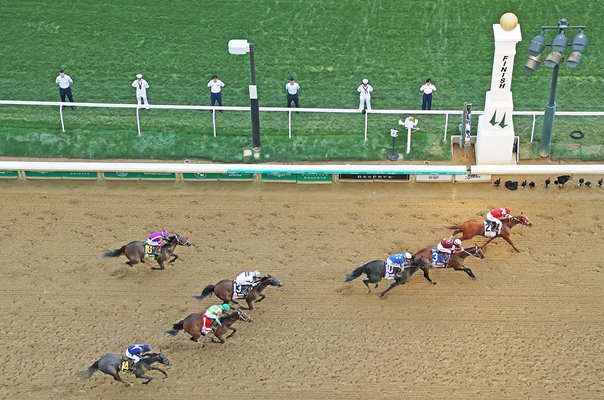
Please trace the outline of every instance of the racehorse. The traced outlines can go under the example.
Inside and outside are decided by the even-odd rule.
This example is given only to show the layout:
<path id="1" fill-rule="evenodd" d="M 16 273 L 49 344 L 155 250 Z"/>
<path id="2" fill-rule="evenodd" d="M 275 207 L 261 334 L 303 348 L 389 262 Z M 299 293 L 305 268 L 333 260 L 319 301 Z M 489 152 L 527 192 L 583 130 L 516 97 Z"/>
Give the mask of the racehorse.
<path id="1" fill-rule="evenodd" d="M 378 287 L 378 283 L 386 276 L 386 268 L 384 260 L 373 260 L 357 268 L 350 273 L 346 275 L 345 281 L 350 282 L 365 273 L 368 279 L 363 280 L 363 283 L 368 287 L 368 293 L 370 293 L 372 289 L 370 288 L 369 283 L 375 283 L 374 289 Z M 407 282 L 410 277 L 419 269 L 422 269 L 425 278 L 431 283 L 436 284 L 430 278 L 428 272 L 431 266 L 422 262 L 419 258 L 418 260 L 413 262 L 409 267 L 403 270 L 402 275 L 394 277 L 395 282 L 391 284 L 388 288 L 381 292 L 380 295 L 382 297 L 391 289 Z"/>
<path id="2" fill-rule="evenodd" d="M 464 260 L 470 255 L 481 259 L 485 258 L 484 249 L 485 245 L 482 250 L 479 246 L 475 246 L 450 255 L 449 260 L 447 264 L 440 264 L 437 251 L 433 253 L 433 249 L 429 248 L 425 248 L 420 250 L 413 255 L 413 262 L 417 262 L 422 261 L 422 264 L 427 265 L 431 267 L 452 268 L 457 271 L 463 271 L 467 273 L 469 277 L 476 278 L 471 269 L 464 266 Z M 429 281 L 431 279 L 426 276 L 427 272 L 425 269 L 424 274 Z"/>
<path id="3" fill-rule="evenodd" d="M 509 236 L 512 228 L 518 224 L 520 224 L 531 227 L 532 223 L 526 215 L 522 211 L 520 216 L 512 216 L 502 221 L 502 226 L 501 233 L 489 238 L 489 236 L 485 235 L 485 221 L 474 219 L 468 220 L 461 224 L 455 225 L 444 226 L 445 228 L 453 230 L 453 236 L 462 233 L 461 240 L 467 240 L 472 238 L 477 235 L 480 235 L 488 238 L 486 245 L 489 243 L 495 238 L 499 236 L 511 245 L 516 252 L 520 252 L 512 242 Z"/>
<path id="4" fill-rule="evenodd" d="M 145 252 L 146 243 L 141 241 L 133 241 L 113 251 L 108 251 L 103 254 L 104 257 L 118 257 L 123 254 L 128 258 L 127 264 L 132 267 L 140 262 L 145 263 L 146 251 Z M 171 257 L 174 257 L 167 263 L 172 264 L 179 256 L 173 253 L 177 245 L 186 246 L 191 246 L 187 239 L 177 233 L 168 237 L 166 243 L 159 251 L 155 258 L 159 265 L 159 268 L 151 268 L 153 269 L 164 270 L 164 262 Z"/>
<path id="5" fill-rule="evenodd" d="M 192 313 L 184 319 L 174 324 L 172 329 L 164 332 L 174 337 L 180 330 L 183 330 L 191 336 L 190 340 L 197 342 L 201 336 L 211 332 L 210 327 L 213 320 L 204 317 L 203 313 Z M 234 312 L 225 316 L 220 318 L 221 324 L 223 325 L 218 325 L 213 332 L 214 336 L 218 341 L 212 338 L 211 342 L 224 344 L 226 339 L 230 338 L 238 331 L 232 326 L 236 321 L 240 320 L 244 322 L 253 322 L 252 318 L 245 314 L 241 308 L 237 308 Z M 225 338 L 222 336 L 229 330 L 233 331 Z"/>
<path id="6" fill-rule="evenodd" d="M 226 304 L 232 303 L 239 304 L 238 302 L 233 299 L 234 293 L 234 280 L 223 280 L 214 285 L 209 285 L 205 287 L 200 295 L 192 296 L 195 298 L 201 300 L 214 294 Z M 253 303 L 262 301 L 266 296 L 261 292 L 269 286 L 281 287 L 282 283 L 271 275 L 268 275 L 261 278 L 259 281 L 244 298 L 248 305 L 248 310 L 253 310 Z"/>
<path id="7" fill-rule="evenodd" d="M 86 371 L 81 374 L 83 378 L 88 379 L 98 370 L 106 374 L 113 376 L 114 380 L 130 385 L 130 383 L 123 381 L 118 373 L 122 372 L 132 372 L 137 378 L 146 379 L 144 384 L 148 384 L 153 378 L 145 375 L 147 371 L 152 370 L 160 371 L 167 379 L 167 373 L 163 370 L 152 365 L 157 362 L 166 365 L 170 365 L 169 359 L 161 350 L 160 353 L 149 353 L 144 355 L 134 369 L 130 369 L 129 365 L 132 361 L 119 354 L 106 354 L 89 367 Z"/>

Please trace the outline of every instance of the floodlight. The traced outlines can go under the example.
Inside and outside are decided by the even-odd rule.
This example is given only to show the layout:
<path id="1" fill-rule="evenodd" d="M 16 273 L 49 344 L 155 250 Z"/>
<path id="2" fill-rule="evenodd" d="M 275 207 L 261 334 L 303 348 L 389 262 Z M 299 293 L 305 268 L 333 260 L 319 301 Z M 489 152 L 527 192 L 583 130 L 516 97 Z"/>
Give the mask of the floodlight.
<path id="1" fill-rule="evenodd" d="M 557 66 L 562 62 L 564 58 L 561 52 L 553 51 L 552 52 L 548 54 L 544 62 L 545 65 L 550 68 L 553 68 Z"/>
<path id="2" fill-rule="evenodd" d="M 565 35 L 564 36 L 564 32 L 560 32 L 553 40 L 551 45 L 552 51 L 557 52 L 563 52 L 567 45 L 568 41 Z"/>
<path id="3" fill-rule="evenodd" d="M 544 50 L 546 41 L 543 32 L 543 30 L 539 35 L 535 36 L 531 42 L 528 48 L 528 52 L 530 56 L 535 56 L 540 55 L 543 51 Z"/>
<path id="4" fill-rule="evenodd" d="M 583 31 L 581 29 L 580 33 L 575 36 L 572 43 L 572 49 L 576 51 L 582 52 L 586 48 L 588 44 L 588 40 Z"/>
<path id="5" fill-rule="evenodd" d="M 568 57 L 566 61 L 566 63 L 567 67 L 571 68 L 575 68 L 581 64 L 582 62 L 582 53 L 579 51 L 573 51 Z"/>
<path id="6" fill-rule="evenodd" d="M 526 63 L 525 64 L 525 71 L 529 73 L 531 73 L 537 70 L 540 66 L 542 61 L 542 57 L 541 54 L 539 54 L 535 56 L 533 55 L 529 55 L 529 56 Z"/>

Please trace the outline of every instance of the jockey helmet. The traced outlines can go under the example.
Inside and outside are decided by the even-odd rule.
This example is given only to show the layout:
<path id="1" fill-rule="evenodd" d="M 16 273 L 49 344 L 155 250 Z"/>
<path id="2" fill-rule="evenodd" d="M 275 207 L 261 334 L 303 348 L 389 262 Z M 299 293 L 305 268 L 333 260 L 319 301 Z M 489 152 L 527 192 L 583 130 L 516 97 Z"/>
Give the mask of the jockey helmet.
<path id="1" fill-rule="evenodd" d="M 458 238 L 454 240 L 454 245 L 456 246 L 460 246 L 462 245 L 462 241 Z"/>
<path id="2" fill-rule="evenodd" d="M 226 304 L 222 304 L 221 308 L 223 311 L 227 311 L 231 309 L 230 305 Z"/>
<path id="3" fill-rule="evenodd" d="M 505 208 L 506 213 L 510 214 L 511 212 L 510 208 L 505 207 L 507 208 Z"/>
<path id="4" fill-rule="evenodd" d="M 260 277 L 261 275 L 261 274 L 259 270 L 255 270 L 252 272 L 252 276 L 256 277 Z"/>
<path id="5" fill-rule="evenodd" d="M 412 257 L 413 257 L 411 253 L 407 252 L 405 253 L 404 254 L 404 258 L 408 260 L 412 259 Z"/>
<path id="6" fill-rule="evenodd" d="M 165 230 L 161 232 L 162 236 L 167 237 L 170 235 L 168 231 Z"/>
<path id="7" fill-rule="evenodd" d="M 149 344 L 145 344 L 143 345 L 143 349 L 146 353 L 147 352 L 151 351 L 151 346 Z"/>

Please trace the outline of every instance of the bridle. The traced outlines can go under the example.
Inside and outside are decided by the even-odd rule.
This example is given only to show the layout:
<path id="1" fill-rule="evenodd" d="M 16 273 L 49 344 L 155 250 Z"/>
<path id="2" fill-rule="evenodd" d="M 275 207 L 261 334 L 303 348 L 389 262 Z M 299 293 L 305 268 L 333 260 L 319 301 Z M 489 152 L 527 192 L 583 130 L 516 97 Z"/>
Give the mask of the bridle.
<path id="1" fill-rule="evenodd" d="M 461 251 L 467 254 L 478 258 L 482 258 L 484 257 L 484 253 L 480 247 L 476 245 L 474 247 L 475 252 L 471 252 L 465 249 L 465 248 Z"/>

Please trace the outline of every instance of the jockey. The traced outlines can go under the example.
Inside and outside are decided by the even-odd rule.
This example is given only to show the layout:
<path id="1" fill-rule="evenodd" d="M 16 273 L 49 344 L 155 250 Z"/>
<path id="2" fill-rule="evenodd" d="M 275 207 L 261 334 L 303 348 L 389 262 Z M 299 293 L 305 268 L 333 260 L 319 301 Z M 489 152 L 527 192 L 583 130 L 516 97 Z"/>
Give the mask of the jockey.
<path id="1" fill-rule="evenodd" d="M 404 270 L 404 269 L 409 267 L 411 263 L 413 257 L 411 253 L 407 252 L 403 253 L 399 253 L 388 256 L 386 262 L 386 266 L 396 268 L 398 271 L 395 272 L 395 276 L 400 276 Z"/>
<path id="2" fill-rule="evenodd" d="M 128 347 L 124 355 L 129 359 L 133 361 L 133 363 L 130 369 L 134 369 L 134 367 L 138 364 L 140 360 L 142 355 L 152 350 L 150 344 L 135 344 Z"/>
<path id="3" fill-rule="evenodd" d="M 441 252 L 441 253 L 450 255 L 455 253 L 463 249 L 462 246 L 462 241 L 458 238 L 455 239 L 445 238 L 437 246 L 437 251 Z"/>
<path id="4" fill-rule="evenodd" d="M 249 271 L 243 272 L 238 275 L 235 280 L 236 284 L 240 287 L 242 292 L 247 294 L 253 287 L 256 282 L 260 280 L 262 274 L 257 269 L 253 271 Z"/>
<path id="5" fill-rule="evenodd" d="M 214 320 L 212 327 L 213 328 L 215 324 L 222 326 L 221 322 L 220 321 L 220 317 L 224 315 L 227 311 L 231 309 L 231 308 L 227 303 L 220 305 L 213 305 L 208 308 L 205 312 L 204 315 L 208 318 Z"/>
<path id="6" fill-rule="evenodd" d="M 501 233 L 503 223 L 502 223 L 501 219 L 507 219 L 511 217 L 511 212 L 510 208 L 500 208 L 494 209 L 490 211 L 486 214 L 485 220 L 490 221 L 495 223 L 497 227 L 497 234 Z"/>
<path id="7" fill-rule="evenodd" d="M 165 231 L 161 231 L 155 232 L 150 235 L 146 241 L 146 243 L 152 246 L 161 248 L 166 242 L 170 235 L 169 232 L 164 230 Z"/>

